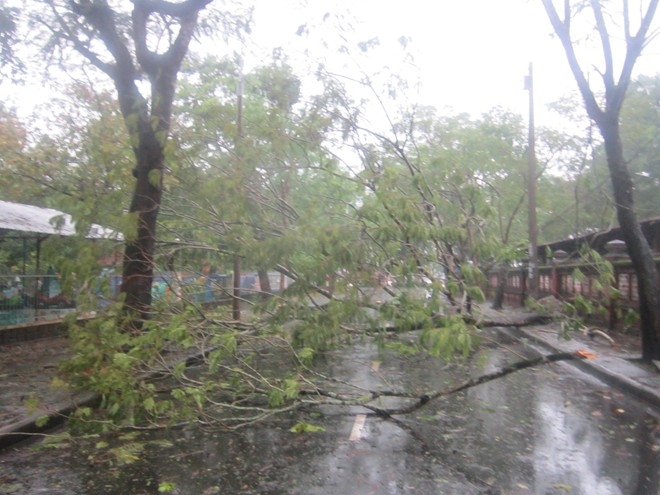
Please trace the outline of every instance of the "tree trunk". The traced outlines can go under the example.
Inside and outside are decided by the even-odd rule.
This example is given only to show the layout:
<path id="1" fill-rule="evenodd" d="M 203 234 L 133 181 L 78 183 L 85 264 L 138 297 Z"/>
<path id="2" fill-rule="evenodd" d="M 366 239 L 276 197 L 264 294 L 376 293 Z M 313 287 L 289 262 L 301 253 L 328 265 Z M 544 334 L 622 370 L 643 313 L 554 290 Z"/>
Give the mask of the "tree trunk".
<path id="1" fill-rule="evenodd" d="M 212 0 L 188 0 L 179 3 L 160 0 L 133 0 L 130 30 L 119 29 L 116 19 L 121 18 L 109 2 L 67 2 L 76 15 L 84 17 L 89 26 L 71 28 L 64 23 L 66 16 L 59 17 L 64 36 L 91 63 L 110 77 L 114 82 L 122 115 L 130 136 L 136 160 L 134 172 L 136 183 L 129 211 L 135 222 L 134 228 L 127 232 L 121 291 L 125 295 L 124 308 L 130 316 L 129 331 L 139 331 L 149 316 L 152 299 L 151 291 L 156 240 L 156 225 L 162 194 L 165 146 L 169 133 L 177 76 L 197 24 L 197 14 Z M 155 17 L 165 21 L 170 30 L 178 23 L 178 31 L 170 40 L 169 48 L 152 51 L 150 44 L 150 28 L 159 25 L 150 23 Z M 149 77 L 151 104 L 140 92 L 138 84 L 144 73 Z M 105 44 L 109 57 L 99 56 L 96 49 Z M 77 37 L 78 30 L 84 34 L 84 40 Z"/>
<path id="2" fill-rule="evenodd" d="M 241 321 L 241 257 L 235 253 L 233 263 L 233 281 L 232 304 L 232 314 L 235 321 Z"/>
<path id="3" fill-rule="evenodd" d="M 642 231 L 634 209 L 633 192 L 634 187 L 632 178 L 624 159 L 623 148 L 620 135 L 618 118 L 604 114 L 602 119 L 598 123 L 604 139 L 609 170 L 612 182 L 618 220 L 631 261 L 637 275 L 642 346 L 642 360 L 660 360 L 660 297 L 657 272 L 651 249 Z"/>
<path id="4" fill-rule="evenodd" d="M 133 326 L 135 331 L 141 329 L 143 321 L 149 318 L 152 300 L 151 288 L 153 279 L 154 256 L 156 241 L 156 224 L 162 196 L 162 180 L 164 160 L 163 148 L 158 142 L 153 131 L 149 129 L 142 133 L 136 154 L 137 165 L 135 169 L 136 183 L 129 212 L 137 218 L 137 235 L 135 239 L 128 239 L 125 246 L 121 292 L 127 294 L 124 303 L 126 309 L 136 316 Z"/>
<path id="5" fill-rule="evenodd" d="M 506 268 L 503 266 L 499 266 L 497 272 L 497 284 L 492 304 L 492 309 L 502 309 L 503 307 L 504 297 L 506 285 Z"/>
<path id="6" fill-rule="evenodd" d="M 266 270 L 258 270 L 258 274 L 260 286 L 260 298 L 264 299 L 268 297 L 272 294 L 272 290 L 268 273 Z"/>

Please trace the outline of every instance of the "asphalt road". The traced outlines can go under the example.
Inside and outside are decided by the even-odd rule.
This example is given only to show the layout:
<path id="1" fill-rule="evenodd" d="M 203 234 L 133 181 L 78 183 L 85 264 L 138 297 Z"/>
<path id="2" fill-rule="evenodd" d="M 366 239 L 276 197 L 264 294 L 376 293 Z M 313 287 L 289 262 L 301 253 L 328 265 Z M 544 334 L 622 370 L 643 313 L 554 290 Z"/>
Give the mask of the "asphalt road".
<path id="1" fill-rule="evenodd" d="M 565 362 L 523 371 L 432 402 L 411 414 L 388 419 L 376 417 L 364 409 L 336 405 L 308 408 L 232 433 L 197 425 L 154 432 L 141 432 L 129 440 L 119 437 L 82 440 L 46 449 L 37 442 L 19 444 L 0 453 L 0 493 L 141 495 L 151 493 L 200 494 L 305 494 L 316 495 L 357 494 L 504 494 L 643 495 L 660 493 L 660 431 L 658 409 L 644 401 L 613 388 Z M 337 391 L 358 393 L 381 389 L 421 392 L 442 389 L 534 354 L 537 349 L 493 330 L 491 337 L 500 343 L 484 347 L 468 361 L 444 361 L 421 355 L 402 355 L 359 339 L 351 346 L 329 353 L 317 369 L 328 375 Z M 133 460 L 112 455 L 131 443 L 141 445 Z M 289 431 L 300 421 L 320 427 L 321 431 L 302 433 Z M 402 339 L 415 339 L 410 333 Z"/>

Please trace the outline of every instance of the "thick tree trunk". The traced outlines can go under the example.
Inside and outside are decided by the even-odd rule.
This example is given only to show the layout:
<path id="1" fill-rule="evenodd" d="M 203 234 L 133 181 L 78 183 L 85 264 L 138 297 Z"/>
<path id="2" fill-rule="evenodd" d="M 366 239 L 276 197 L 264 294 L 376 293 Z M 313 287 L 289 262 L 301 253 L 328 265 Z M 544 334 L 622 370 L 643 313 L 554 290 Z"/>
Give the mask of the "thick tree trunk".
<path id="1" fill-rule="evenodd" d="M 268 273 L 266 270 L 258 270 L 258 274 L 260 286 L 260 296 L 263 300 L 268 297 L 272 294 L 272 290 Z"/>
<path id="2" fill-rule="evenodd" d="M 618 219 L 628 252 L 637 276 L 640 320 L 642 341 L 642 359 L 649 360 L 660 360 L 660 297 L 656 267 L 650 247 L 642 231 L 634 209 L 633 192 L 634 187 L 631 175 L 624 160 L 623 148 L 619 131 L 618 118 L 604 115 L 599 124 L 604 140 Z"/>
<path id="3" fill-rule="evenodd" d="M 133 325 L 135 330 L 140 330 L 143 321 L 149 318 L 152 300 L 151 288 L 153 279 L 154 259 L 156 240 L 156 224 L 162 196 L 162 182 L 164 159 L 162 147 L 151 129 L 143 129 L 136 154 L 137 164 L 135 171 L 136 183 L 129 212 L 136 217 L 137 225 L 136 238 L 127 240 L 124 254 L 122 292 L 126 294 L 125 308 L 137 317 Z"/>
<path id="4" fill-rule="evenodd" d="M 119 29 L 115 21 L 120 17 L 108 2 L 70 2 L 70 7 L 76 14 L 85 18 L 91 29 L 84 28 L 84 42 L 74 34 L 78 29 L 65 28 L 66 36 L 70 36 L 73 46 L 96 67 L 106 73 L 114 81 L 122 114 L 130 136 L 136 158 L 135 176 L 137 180 L 129 212 L 135 219 L 135 228 L 126 233 L 126 241 L 121 292 L 125 295 L 124 308 L 130 315 L 129 331 L 139 331 L 150 312 L 152 299 L 151 288 L 153 277 L 157 219 L 162 195 L 165 145 L 168 137 L 177 76 L 197 24 L 197 13 L 213 0 L 187 0 L 183 2 L 171 2 L 160 0 L 133 0 L 130 32 L 133 39 L 129 42 L 124 31 Z M 174 28 L 172 21 L 178 24 L 178 31 L 166 50 L 153 51 L 149 44 L 151 21 L 155 16 L 165 21 L 169 29 Z M 137 82 L 142 79 L 142 74 L 147 74 L 151 86 L 150 105 L 140 92 Z M 105 45 L 110 56 L 107 60 L 96 52 L 96 41 Z M 86 39 L 91 33 L 99 39 Z"/>

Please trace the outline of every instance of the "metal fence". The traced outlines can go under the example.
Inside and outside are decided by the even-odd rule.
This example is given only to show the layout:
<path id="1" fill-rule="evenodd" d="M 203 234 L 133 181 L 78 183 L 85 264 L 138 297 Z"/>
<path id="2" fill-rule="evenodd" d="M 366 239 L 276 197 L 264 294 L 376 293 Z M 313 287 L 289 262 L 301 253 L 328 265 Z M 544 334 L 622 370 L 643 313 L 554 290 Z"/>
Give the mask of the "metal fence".
<path id="1" fill-rule="evenodd" d="M 59 277 L 51 273 L 43 275 L 0 275 L 0 327 L 34 323 L 60 319 L 76 309 L 76 302 L 63 293 Z M 163 272 L 155 275 L 152 286 L 153 301 L 181 299 L 198 304 L 219 304 L 231 299 L 233 288 L 233 280 L 231 274 L 199 274 L 183 272 Z M 121 276 L 109 273 L 100 276 L 97 292 L 98 307 L 102 308 L 115 301 L 119 293 L 121 284 Z M 241 274 L 241 297 L 249 297 L 260 293 L 259 278 L 256 273 L 249 272 Z M 279 273 L 270 271 L 269 275 L 272 291 L 277 292 L 282 286 Z M 285 287 L 292 281 L 287 278 Z"/>
<path id="2" fill-rule="evenodd" d="M 49 273 L 41 275 L 0 275 L 0 326 L 12 325 L 58 319 L 75 309 L 75 302 L 62 293 L 60 279 L 54 274 Z"/>

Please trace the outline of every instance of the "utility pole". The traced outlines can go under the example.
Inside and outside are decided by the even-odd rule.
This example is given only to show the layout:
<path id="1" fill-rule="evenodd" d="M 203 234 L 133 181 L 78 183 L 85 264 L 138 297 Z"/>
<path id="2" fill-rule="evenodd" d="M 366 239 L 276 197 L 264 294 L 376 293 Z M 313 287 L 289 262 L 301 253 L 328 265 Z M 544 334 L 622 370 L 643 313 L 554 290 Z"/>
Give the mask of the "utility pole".
<path id="1" fill-rule="evenodd" d="M 242 59 L 239 62 L 239 72 L 237 86 L 237 111 L 236 122 L 235 149 L 236 159 L 239 165 L 239 174 L 242 169 L 240 165 L 241 159 L 242 120 L 243 104 L 243 74 Z M 240 292 L 241 274 L 241 258 L 239 254 L 235 252 L 233 266 L 233 287 L 232 314 L 234 321 L 241 321 L 241 296 Z"/>
<path id="2" fill-rule="evenodd" d="M 528 297 L 537 298 L 538 290 L 537 247 L 536 191 L 537 167 L 535 148 L 534 98 L 533 89 L 533 67 L 530 61 L 528 75 L 525 79 L 525 88 L 529 93 L 529 113 L 528 136 L 528 230 L 529 247 L 528 254 Z"/>

